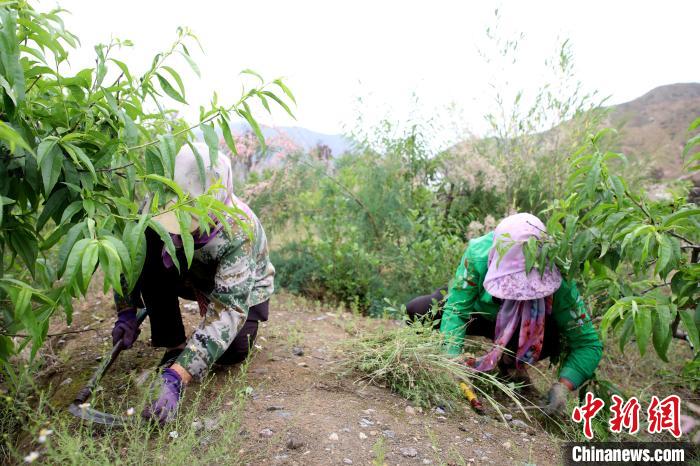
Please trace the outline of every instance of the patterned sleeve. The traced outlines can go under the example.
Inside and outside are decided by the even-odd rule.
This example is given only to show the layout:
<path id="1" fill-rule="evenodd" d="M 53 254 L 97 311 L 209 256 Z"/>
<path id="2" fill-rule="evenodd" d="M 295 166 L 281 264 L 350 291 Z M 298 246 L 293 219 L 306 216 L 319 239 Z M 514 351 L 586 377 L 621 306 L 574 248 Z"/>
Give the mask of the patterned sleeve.
<path id="1" fill-rule="evenodd" d="M 268 300 L 274 291 L 274 285 L 275 269 L 269 258 L 269 250 L 266 235 L 262 225 L 259 221 L 256 221 L 256 240 L 254 249 L 255 269 L 254 285 L 249 298 L 249 305 L 253 306 Z"/>
<path id="2" fill-rule="evenodd" d="M 231 344 L 246 320 L 249 307 L 249 298 L 255 282 L 255 264 L 252 244 L 246 233 L 240 232 L 231 243 L 220 259 L 215 278 L 215 286 L 210 298 L 209 309 L 205 320 L 189 339 L 184 350 L 176 362 L 186 369 L 195 379 L 200 380 L 212 365 Z"/>

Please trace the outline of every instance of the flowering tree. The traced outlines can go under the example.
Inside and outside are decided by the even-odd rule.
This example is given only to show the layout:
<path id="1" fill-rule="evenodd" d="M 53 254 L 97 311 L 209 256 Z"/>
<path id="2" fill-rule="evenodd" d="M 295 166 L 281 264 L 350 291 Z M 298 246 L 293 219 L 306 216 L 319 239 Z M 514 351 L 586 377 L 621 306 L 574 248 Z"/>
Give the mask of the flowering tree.
<path id="1" fill-rule="evenodd" d="M 235 168 L 240 170 L 241 178 L 245 180 L 251 172 L 255 170 L 265 163 L 274 166 L 280 165 L 291 155 L 299 152 L 303 149 L 285 133 L 279 129 L 272 135 L 264 138 L 263 144 L 253 130 L 246 131 L 236 137 L 235 142 L 235 151 L 230 149 L 223 138 L 219 142 L 219 146 L 222 151 L 232 159 Z"/>

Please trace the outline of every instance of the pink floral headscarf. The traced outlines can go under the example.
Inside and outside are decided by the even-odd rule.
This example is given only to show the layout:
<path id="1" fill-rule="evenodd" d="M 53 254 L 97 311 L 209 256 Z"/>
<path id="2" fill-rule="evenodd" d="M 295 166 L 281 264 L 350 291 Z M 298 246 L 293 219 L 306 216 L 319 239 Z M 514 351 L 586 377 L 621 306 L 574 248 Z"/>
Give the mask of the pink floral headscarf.
<path id="1" fill-rule="evenodd" d="M 475 362 L 475 370 L 488 371 L 493 369 L 519 326 L 518 348 L 516 354 L 516 367 L 521 367 L 522 363 L 532 364 L 538 360 L 543 346 L 545 318 L 552 310 L 552 296 L 561 284 L 561 275 L 555 266 L 548 267 L 543 274 L 536 270 L 526 273 L 523 245 L 532 236 L 539 238 L 545 230 L 544 224 L 535 216 L 525 213 L 521 213 L 508 217 L 499 223 L 494 234 L 494 245 L 489 254 L 489 266 L 484 282 L 484 288 L 489 294 L 503 300 L 497 316 L 494 339 L 495 348 Z M 500 256 L 496 246 L 499 242 L 514 243 L 506 253 Z"/>

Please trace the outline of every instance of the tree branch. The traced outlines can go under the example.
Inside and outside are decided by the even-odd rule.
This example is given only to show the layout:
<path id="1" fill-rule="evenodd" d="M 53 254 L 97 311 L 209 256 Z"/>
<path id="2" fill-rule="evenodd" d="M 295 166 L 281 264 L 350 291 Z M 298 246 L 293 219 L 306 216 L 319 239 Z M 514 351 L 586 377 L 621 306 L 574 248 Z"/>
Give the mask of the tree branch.
<path id="1" fill-rule="evenodd" d="M 680 248 L 687 249 L 700 249 L 700 245 L 695 243 L 689 239 L 679 234 L 672 231 L 667 232 L 672 236 L 677 238 L 687 243 L 687 245 L 680 246 L 682 247 Z"/>
<path id="2" fill-rule="evenodd" d="M 207 123 L 217 117 L 221 115 L 221 111 L 219 109 L 218 111 L 201 121 L 189 127 L 172 134 L 173 137 L 176 137 L 182 134 L 190 131 L 203 124 Z M 127 148 L 128 151 L 141 149 L 150 146 L 159 142 L 158 138 L 145 143 Z"/>
<path id="3" fill-rule="evenodd" d="M 135 162 L 130 162 L 128 163 L 118 167 L 107 168 L 95 169 L 96 172 L 111 172 L 127 168 L 135 164 Z"/>
<path id="4" fill-rule="evenodd" d="M 656 223 L 654 219 L 641 203 L 634 199 L 634 198 L 627 189 L 626 191 L 625 189 L 625 193 L 630 200 L 644 213 L 647 218 L 651 221 L 652 225 L 656 225 Z"/>
<path id="5" fill-rule="evenodd" d="M 33 81 L 25 91 L 25 93 L 28 93 L 34 86 L 42 76 L 41 74 L 37 76 L 36 77 Z"/>
<path id="6" fill-rule="evenodd" d="M 45 336 L 52 337 L 61 336 L 69 334 L 75 334 L 82 333 L 90 331 L 94 331 L 96 332 L 101 329 L 95 328 L 87 328 L 89 329 L 75 330 L 71 330 L 62 332 L 54 333 L 50 333 Z M 32 335 L 22 334 L 15 334 L 1 333 L 0 335 L 8 337 L 32 338 Z"/>
<path id="7" fill-rule="evenodd" d="M 664 283 L 656 284 L 640 292 L 640 296 L 641 295 L 645 294 L 655 289 L 667 286 L 670 286 L 671 284 L 666 282 L 662 282 Z"/>

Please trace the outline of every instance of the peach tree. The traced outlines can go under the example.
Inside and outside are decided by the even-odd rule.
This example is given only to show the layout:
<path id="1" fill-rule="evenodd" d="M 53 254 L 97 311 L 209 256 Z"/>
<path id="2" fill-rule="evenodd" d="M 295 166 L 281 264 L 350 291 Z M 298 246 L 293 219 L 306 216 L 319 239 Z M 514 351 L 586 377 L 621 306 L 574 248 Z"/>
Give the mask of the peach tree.
<path id="1" fill-rule="evenodd" d="M 668 361 L 669 345 L 674 337 L 686 340 L 692 349 L 693 356 L 685 365 L 685 377 L 696 382 L 700 371 L 700 260 L 700 207 L 691 201 L 682 186 L 666 197 L 654 198 L 639 188 L 628 184 L 623 176 L 615 173 L 625 164 L 624 155 L 603 150 L 606 129 L 591 138 L 589 143 L 570 158 L 571 174 L 566 182 L 567 198 L 553 202 L 548 211 L 547 233 L 541 241 L 530 240 L 525 246 L 527 266 L 541 270 L 547 261 L 555 262 L 566 278 L 584 283 L 604 337 L 610 333 L 614 335 L 621 349 L 634 338 L 640 354 L 645 354 L 650 342 L 660 359 Z M 697 172 L 700 153 L 691 154 L 700 147 L 700 135 L 691 136 L 683 152 L 688 170 Z M 700 127 L 700 117 L 689 128 L 691 135 Z"/>
<path id="2" fill-rule="evenodd" d="M 210 194 L 190 200 L 172 180 L 175 158 L 180 147 L 193 141 L 193 130 L 200 129 L 210 153 L 199 155 L 199 173 L 203 181 L 204 165 L 216 159 L 220 134 L 236 157 L 236 143 L 229 128 L 232 119 L 244 119 L 264 145 L 261 132 L 250 108 L 254 103 L 269 112 L 275 104 L 291 114 L 292 93 L 280 79 L 267 82 L 251 69 L 243 72 L 254 85 L 244 89 L 239 100 L 229 105 L 220 104 L 215 93 L 208 108 L 200 107 L 199 120 L 191 126 L 173 109 L 174 103 L 187 104 L 186 90 L 177 63 L 200 75 L 189 49 L 199 43 L 188 29 L 179 28 L 173 46 L 155 55 L 149 67 L 139 74 L 117 57 L 132 43 L 119 40 L 95 47 L 95 65 L 73 73 L 68 66 L 69 53 L 79 47 L 78 38 L 64 28 L 60 10 L 41 13 L 22 1 L 4 2 L 0 9 L 0 364 L 9 375 L 9 356 L 29 344 L 33 356 L 47 336 L 50 316 L 61 309 L 70 325 L 74 299 L 85 295 L 97 269 L 103 270 L 105 291 L 111 288 L 121 292 L 134 284 L 144 261 L 144 231 L 149 226 L 157 231 L 171 252 L 175 248 L 169 235 L 150 218 L 163 210 L 167 200 L 185 226 L 195 215 L 207 226 L 210 218 L 235 213 Z M 186 233 L 182 239 L 188 263 L 193 257 L 193 239 Z"/>

